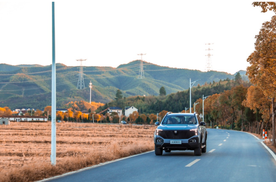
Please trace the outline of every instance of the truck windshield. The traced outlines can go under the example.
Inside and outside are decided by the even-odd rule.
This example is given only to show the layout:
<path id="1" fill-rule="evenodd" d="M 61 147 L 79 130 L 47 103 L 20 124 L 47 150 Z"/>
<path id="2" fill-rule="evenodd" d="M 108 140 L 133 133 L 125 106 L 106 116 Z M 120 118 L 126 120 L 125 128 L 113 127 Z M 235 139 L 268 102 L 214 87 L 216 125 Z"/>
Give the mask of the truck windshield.
<path id="1" fill-rule="evenodd" d="M 194 115 L 169 115 L 171 116 L 166 116 L 162 122 L 162 124 L 166 125 L 175 124 L 197 124 L 197 120 L 196 120 Z"/>

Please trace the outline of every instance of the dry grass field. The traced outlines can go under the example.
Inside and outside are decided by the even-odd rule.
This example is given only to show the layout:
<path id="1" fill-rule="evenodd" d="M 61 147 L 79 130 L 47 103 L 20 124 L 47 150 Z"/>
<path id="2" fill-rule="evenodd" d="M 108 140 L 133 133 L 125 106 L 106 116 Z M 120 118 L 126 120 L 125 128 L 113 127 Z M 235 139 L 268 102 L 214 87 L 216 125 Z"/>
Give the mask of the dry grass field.
<path id="1" fill-rule="evenodd" d="M 153 134 L 156 127 L 152 126 L 107 124 L 79 123 L 56 123 L 56 166 L 52 166 L 50 161 L 51 149 L 51 123 L 23 123 L 11 122 L 10 126 L 0 125 L 0 181 L 33 181 L 56 175 L 101 163 L 123 157 L 151 150 L 154 148 L 153 139 Z"/>

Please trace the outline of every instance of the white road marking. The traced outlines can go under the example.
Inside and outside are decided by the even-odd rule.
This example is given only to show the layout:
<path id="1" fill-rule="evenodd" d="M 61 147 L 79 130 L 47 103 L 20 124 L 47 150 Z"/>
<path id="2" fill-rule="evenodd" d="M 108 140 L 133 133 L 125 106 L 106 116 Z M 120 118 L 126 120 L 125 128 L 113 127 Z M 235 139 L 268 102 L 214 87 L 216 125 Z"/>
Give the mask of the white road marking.
<path id="1" fill-rule="evenodd" d="M 197 159 L 187 165 L 184 167 L 190 167 L 199 161 L 201 160 L 199 159 Z"/>
<path id="2" fill-rule="evenodd" d="M 257 165 L 247 165 L 250 167 L 257 167 Z"/>
<path id="3" fill-rule="evenodd" d="M 226 140 L 223 141 L 226 142 Z"/>
<path id="4" fill-rule="evenodd" d="M 221 146 L 223 144 L 221 143 L 217 146 Z"/>
<path id="5" fill-rule="evenodd" d="M 272 150 L 266 146 L 263 142 L 263 140 L 261 140 L 257 137 L 254 135 L 250 133 L 247 134 L 250 134 L 254 137 L 259 141 L 260 141 L 260 142 L 272 156 L 276 162 L 276 156 Z"/>
<path id="6" fill-rule="evenodd" d="M 213 149 L 208 152 L 211 153 L 215 151 L 215 149 Z"/>
<path id="7" fill-rule="evenodd" d="M 227 139 L 229 138 L 228 136 Z"/>

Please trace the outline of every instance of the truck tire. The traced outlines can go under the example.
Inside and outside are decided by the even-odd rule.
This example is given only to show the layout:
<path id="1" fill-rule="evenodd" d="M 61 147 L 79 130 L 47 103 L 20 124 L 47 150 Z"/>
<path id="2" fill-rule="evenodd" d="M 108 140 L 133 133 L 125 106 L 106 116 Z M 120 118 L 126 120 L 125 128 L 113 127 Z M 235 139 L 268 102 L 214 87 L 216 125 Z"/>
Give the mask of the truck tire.
<path id="1" fill-rule="evenodd" d="M 155 146 L 155 155 L 162 155 L 163 151 L 162 148 L 159 148 Z"/>
<path id="2" fill-rule="evenodd" d="M 198 148 L 194 149 L 194 155 L 197 156 L 201 156 L 202 151 L 201 146 L 201 142 L 200 145 Z"/>
<path id="3" fill-rule="evenodd" d="M 202 153 L 206 153 L 207 147 L 207 136 L 205 137 L 205 141 L 204 145 L 205 145 L 203 149 L 202 147 Z"/>

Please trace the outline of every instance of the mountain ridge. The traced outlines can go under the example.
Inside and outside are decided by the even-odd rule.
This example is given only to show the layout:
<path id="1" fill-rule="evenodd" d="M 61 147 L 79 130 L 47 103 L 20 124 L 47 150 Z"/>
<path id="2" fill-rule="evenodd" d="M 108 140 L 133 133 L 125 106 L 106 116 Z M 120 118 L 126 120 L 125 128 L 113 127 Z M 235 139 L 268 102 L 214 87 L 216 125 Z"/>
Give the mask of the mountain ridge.
<path id="1" fill-rule="evenodd" d="M 227 79 L 234 79 L 234 75 L 227 73 L 214 71 L 204 72 L 197 70 L 192 70 L 180 68 L 172 68 L 158 65 L 143 61 L 144 75 L 146 76 L 142 79 L 138 78 L 140 66 L 140 60 L 135 60 L 125 64 L 120 64 L 117 68 L 109 67 L 83 66 L 84 80 L 86 87 L 82 90 L 76 89 L 79 73 L 79 66 L 69 66 L 59 63 L 56 64 L 56 73 L 57 107 L 61 107 L 70 101 L 89 100 L 90 91 L 88 86 L 90 81 L 93 83 L 92 94 L 92 101 L 101 102 L 106 103 L 114 99 L 118 88 L 122 91 L 124 97 L 139 95 L 159 95 L 159 89 L 163 86 L 165 87 L 167 94 L 178 92 L 189 88 L 189 79 L 196 81 L 196 85 L 202 85 L 206 83 Z M 28 100 L 43 102 L 38 104 L 32 101 L 30 105 L 46 106 L 51 104 L 48 94 L 51 92 L 51 65 L 45 66 L 37 65 L 29 65 L 25 67 L 21 65 L 16 66 L 5 64 L 0 64 L 0 104 L 11 108 L 18 107 L 24 104 L 26 107 Z M 45 97 L 44 101 L 39 98 Z M 29 98 L 27 100 L 22 98 Z"/>

